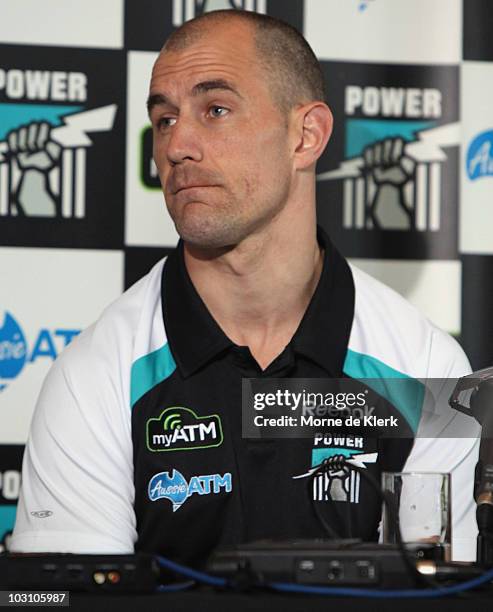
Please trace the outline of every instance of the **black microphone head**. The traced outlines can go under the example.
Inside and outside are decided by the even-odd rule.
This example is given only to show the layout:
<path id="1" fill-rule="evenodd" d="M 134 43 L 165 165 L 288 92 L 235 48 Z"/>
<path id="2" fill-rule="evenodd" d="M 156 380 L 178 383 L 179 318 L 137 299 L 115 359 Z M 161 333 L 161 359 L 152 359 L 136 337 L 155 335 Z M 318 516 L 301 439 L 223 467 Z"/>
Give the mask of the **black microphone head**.
<path id="1" fill-rule="evenodd" d="M 483 380 L 479 386 L 472 392 L 470 399 L 470 405 L 472 413 L 478 422 L 483 426 L 485 426 L 488 420 L 493 422 L 493 379 L 489 379 L 487 380 Z M 491 425 L 488 429 L 492 429 Z"/>

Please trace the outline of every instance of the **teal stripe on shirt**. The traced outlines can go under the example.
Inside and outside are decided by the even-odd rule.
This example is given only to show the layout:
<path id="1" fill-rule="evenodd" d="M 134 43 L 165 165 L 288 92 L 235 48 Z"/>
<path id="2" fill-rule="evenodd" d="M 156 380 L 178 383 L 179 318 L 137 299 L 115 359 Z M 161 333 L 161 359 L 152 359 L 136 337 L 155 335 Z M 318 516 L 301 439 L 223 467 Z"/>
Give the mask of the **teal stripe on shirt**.
<path id="1" fill-rule="evenodd" d="M 420 421 L 425 392 L 425 387 L 420 381 L 394 369 L 378 359 L 374 357 L 348 349 L 343 369 L 346 375 L 359 380 L 363 379 L 367 385 L 397 408 L 406 420 L 413 432 L 416 433 Z"/>
<path id="2" fill-rule="evenodd" d="M 177 367 L 167 343 L 164 346 L 136 360 L 133 364 L 131 370 L 131 383 L 130 387 L 131 407 L 133 407 L 137 401 L 151 389 L 170 376 Z"/>

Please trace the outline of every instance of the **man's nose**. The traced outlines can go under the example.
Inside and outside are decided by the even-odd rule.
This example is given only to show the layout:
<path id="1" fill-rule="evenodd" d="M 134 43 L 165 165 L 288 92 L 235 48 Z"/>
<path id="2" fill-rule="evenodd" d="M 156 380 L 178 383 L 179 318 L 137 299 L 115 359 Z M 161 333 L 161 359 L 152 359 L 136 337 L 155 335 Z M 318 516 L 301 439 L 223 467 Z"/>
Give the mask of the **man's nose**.
<path id="1" fill-rule="evenodd" d="M 167 155 L 168 159 L 171 164 L 177 164 L 187 160 L 198 161 L 202 160 L 202 151 L 200 129 L 193 120 L 180 117 L 171 129 L 171 134 L 168 142 Z"/>

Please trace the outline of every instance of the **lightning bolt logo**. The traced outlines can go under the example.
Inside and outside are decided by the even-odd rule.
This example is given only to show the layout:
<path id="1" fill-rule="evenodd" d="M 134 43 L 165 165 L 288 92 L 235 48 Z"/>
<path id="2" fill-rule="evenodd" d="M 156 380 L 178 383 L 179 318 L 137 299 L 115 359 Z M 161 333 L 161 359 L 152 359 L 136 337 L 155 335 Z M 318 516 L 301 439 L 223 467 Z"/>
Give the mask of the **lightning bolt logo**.
<path id="1" fill-rule="evenodd" d="M 51 139 L 60 145 L 65 148 L 71 148 L 88 147 L 93 144 L 88 134 L 94 132 L 107 131 L 112 129 L 117 109 L 117 105 L 113 104 L 102 107 L 69 115 L 63 117 L 64 124 L 55 128 L 51 131 Z M 0 142 L 0 163 L 6 160 L 4 154 L 8 149 L 8 144 L 5 142 Z"/>
<path id="2" fill-rule="evenodd" d="M 417 140 L 405 144 L 404 149 L 405 154 L 419 162 L 424 162 L 426 163 L 435 161 L 442 162 L 448 158 L 442 149 L 445 147 L 457 146 L 460 142 L 460 133 L 459 122 L 449 124 L 417 132 Z M 353 178 L 361 176 L 365 164 L 363 156 L 358 156 L 341 162 L 338 168 L 318 174 L 316 179 L 319 181 L 331 180 L 345 178 Z"/>
<path id="3" fill-rule="evenodd" d="M 84 218 L 86 214 L 86 161 L 87 149 L 92 146 L 93 142 L 89 135 L 93 133 L 111 130 L 114 124 L 117 108 L 115 104 L 62 116 L 63 124 L 51 128 L 47 122 L 19 126 L 17 133 L 9 135 L 9 141 L 0 142 L 0 217 L 18 213 L 19 207 L 25 216 L 40 217 Z M 31 146 L 26 147 L 26 142 L 31 139 Z"/>

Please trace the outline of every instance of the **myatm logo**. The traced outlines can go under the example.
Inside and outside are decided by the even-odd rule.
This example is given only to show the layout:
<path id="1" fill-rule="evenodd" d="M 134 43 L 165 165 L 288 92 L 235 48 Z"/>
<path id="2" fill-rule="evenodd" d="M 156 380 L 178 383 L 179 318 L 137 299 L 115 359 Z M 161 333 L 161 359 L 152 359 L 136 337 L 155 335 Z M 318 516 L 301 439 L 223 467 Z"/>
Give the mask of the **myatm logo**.
<path id="1" fill-rule="evenodd" d="M 81 330 L 77 329 L 55 329 L 41 328 L 35 336 L 34 341 L 29 342 L 20 324 L 11 313 L 5 312 L 2 326 L 0 330 L 0 391 L 6 388 L 8 384 L 20 375 L 26 365 L 34 362 L 41 358 L 54 360 L 59 354 Z"/>
<path id="2" fill-rule="evenodd" d="M 223 436 L 221 420 L 218 414 L 200 416 L 194 411 L 185 407 L 176 406 L 167 408 L 156 418 L 152 418 L 147 421 L 146 428 L 147 447 L 151 452 L 174 451 L 213 448 L 221 445 L 223 441 Z"/>

